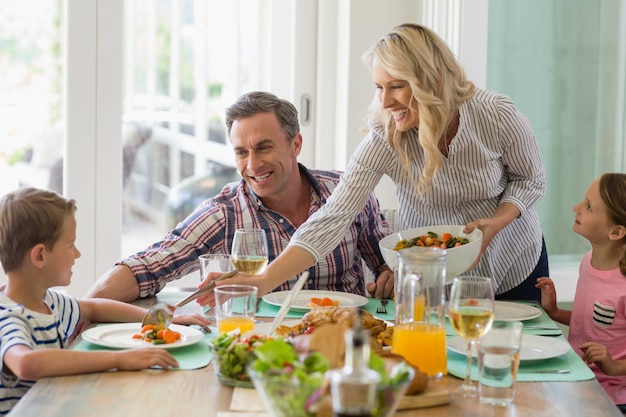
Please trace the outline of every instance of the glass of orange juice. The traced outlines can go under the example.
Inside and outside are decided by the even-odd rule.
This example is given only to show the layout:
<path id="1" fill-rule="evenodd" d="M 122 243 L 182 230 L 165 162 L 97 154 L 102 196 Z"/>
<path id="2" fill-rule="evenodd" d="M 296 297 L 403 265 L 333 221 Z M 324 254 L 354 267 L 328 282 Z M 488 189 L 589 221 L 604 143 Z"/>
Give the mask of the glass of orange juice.
<path id="1" fill-rule="evenodd" d="M 433 378 L 439 378 L 447 373 L 447 360 L 445 326 L 445 295 L 444 291 L 446 254 L 445 250 L 434 247 L 412 247 L 398 251 L 398 280 L 396 288 L 396 320 L 392 342 L 392 352 L 401 355 L 410 363 Z"/>
<path id="2" fill-rule="evenodd" d="M 215 287 L 214 292 L 216 304 L 215 309 L 218 330 L 218 334 L 232 332 L 244 333 L 254 330 L 254 324 L 258 291 L 257 287 L 248 285 L 224 285 Z"/>

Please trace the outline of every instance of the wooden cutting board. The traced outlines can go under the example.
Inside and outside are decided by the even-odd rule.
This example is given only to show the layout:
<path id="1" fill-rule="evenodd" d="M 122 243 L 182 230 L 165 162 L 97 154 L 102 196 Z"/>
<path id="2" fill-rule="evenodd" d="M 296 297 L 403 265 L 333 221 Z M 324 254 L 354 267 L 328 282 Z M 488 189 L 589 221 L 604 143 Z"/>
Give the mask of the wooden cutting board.
<path id="1" fill-rule="evenodd" d="M 425 391 L 419 394 L 411 396 L 405 396 L 401 399 L 397 410 L 403 410 L 429 407 L 447 404 L 450 402 L 451 395 L 449 390 L 437 387 L 433 387 L 431 383 Z"/>

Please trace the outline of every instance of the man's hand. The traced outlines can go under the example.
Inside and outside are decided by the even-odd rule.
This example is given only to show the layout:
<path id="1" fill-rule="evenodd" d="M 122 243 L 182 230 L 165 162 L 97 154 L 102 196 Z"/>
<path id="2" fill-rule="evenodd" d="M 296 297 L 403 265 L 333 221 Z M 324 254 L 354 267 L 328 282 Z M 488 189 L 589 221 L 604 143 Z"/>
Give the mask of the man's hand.
<path id="1" fill-rule="evenodd" d="M 393 272 L 386 266 L 379 275 L 376 280 L 376 282 L 369 283 L 366 285 L 366 289 L 371 297 L 374 297 L 378 299 L 384 298 L 389 299 L 393 298 L 394 292 L 394 279 Z"/>

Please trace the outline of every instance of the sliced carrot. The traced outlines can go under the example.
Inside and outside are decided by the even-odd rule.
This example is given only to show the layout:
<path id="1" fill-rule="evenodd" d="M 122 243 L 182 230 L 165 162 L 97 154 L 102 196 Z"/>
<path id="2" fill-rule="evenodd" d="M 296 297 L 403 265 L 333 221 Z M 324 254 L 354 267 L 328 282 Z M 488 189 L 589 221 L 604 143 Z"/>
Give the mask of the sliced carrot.
<path id="1" fill-rule="evenodd" d="M 323 297 L 321 301 L 321 306 L 336 306 L 339 304 L 338 300 L 334 300 L 330 298 L 327 297 Z"/>
<path id="2" fill-rule="evenodd" d="M 312 304 L 321 305 L 322 299 L 320 298 L 310 298 L 310 303 Z"/>
<path id="3" fill-rule="evenodd" d="M 443 233 L 441 237 L 442 242 L 446 243 L 447 242 L 451 239 L 453 238 L 452 234 L 448 233 Z"/>
<path id="4" fill-rule="evenodd" d="M 132 338 L 137 339 L 141 339 L 143 338 L 143 334 L 139 333 L 136 333 L 132 335 Z"/>
<path id="5" fill-rule="evenodd" d="M 167 330 L 168 329 L 162 329 L 158 331 L 156 336 L 158 340 L 159 339 L 164 339 L 164 335 Z"/>
<path id="6" fill-rule="evenodd" d="M 177 332 L 167 329 L 168 330 L 164 330 L 163 337 L 163 339 L 167 344 L 176 342 L 176 340 L 178 340 Z"/>
<path id="7" fill-rule="evenodd" d="M 153 325 L 148 324 L 148 325 L 143 326 L 141 330 L 141 333 L 146 333 L 144 332 L 150 331 L 155 329 L 155 326 Z"/>

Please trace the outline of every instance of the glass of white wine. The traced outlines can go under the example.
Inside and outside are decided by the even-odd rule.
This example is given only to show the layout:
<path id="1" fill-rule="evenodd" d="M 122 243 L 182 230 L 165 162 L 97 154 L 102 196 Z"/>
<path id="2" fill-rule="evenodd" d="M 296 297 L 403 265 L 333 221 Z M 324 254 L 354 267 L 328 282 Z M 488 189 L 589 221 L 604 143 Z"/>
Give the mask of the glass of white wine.
<path id="1" fill-rule="evenodd" d="M 449 304 L 449 314 L 451 325 L 456 332 L 467 341 L 467 370 L 464 382 L 455 392 L 456 395 L 464 397 L 476 397 L 479 389 L 471 382 L 471 374 L 474 346 L 480 337 L 490 330 L 494 317 L 494 311 L 495 307 L 493 286 L 491 278 L 487 277 L 463 276 L 454 278 L 451 290 Z"/>
<path id="2" fill-rule="evenodd" d="M 263 229 L 237 229 L 234 235 L 231 250 L 231 254 L 233 265 L 237 271 L 252 274 L 258 274 L 264 271 L 268 263 L 268 246 L 266 234 Z"/>

